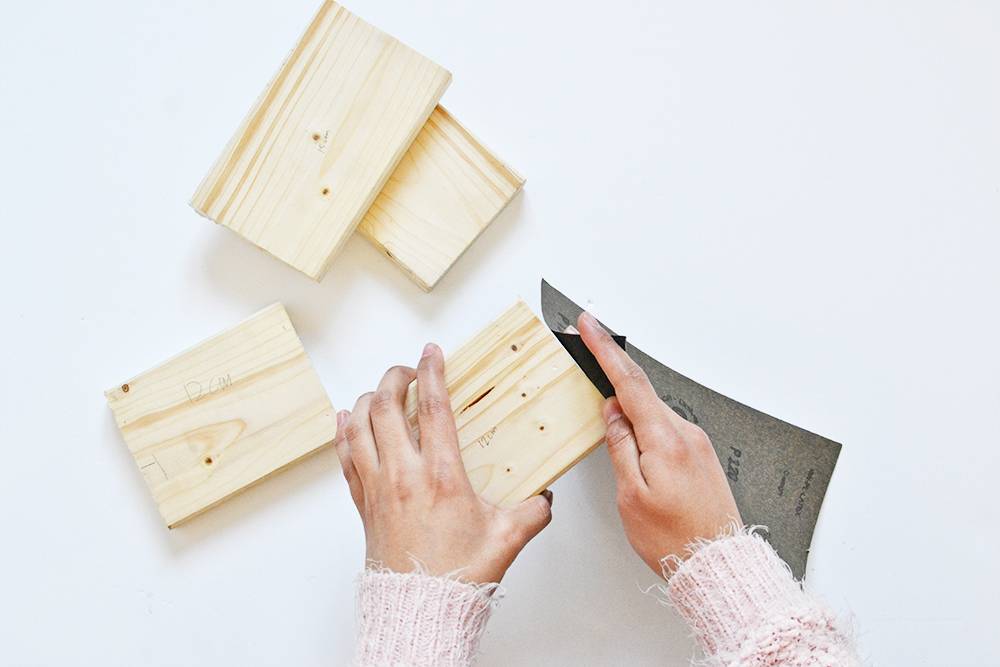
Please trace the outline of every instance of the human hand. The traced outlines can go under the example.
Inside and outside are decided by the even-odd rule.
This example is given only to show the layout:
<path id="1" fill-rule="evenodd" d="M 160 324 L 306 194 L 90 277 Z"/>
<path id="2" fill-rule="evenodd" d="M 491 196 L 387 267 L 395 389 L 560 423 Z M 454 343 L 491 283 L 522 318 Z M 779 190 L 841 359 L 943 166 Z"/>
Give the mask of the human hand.
<path id="1" fill-rule="evenodd" d="M 498 583 L 521 549 L 551 521 L 551 493 L 546 491 L 506 510 L 488 503 L 473 491 L 461 459 L 454 417 L 444 379 L 444 361 L 440 348 L 428 343 L 416 369 L 399 366 L 388 369 L 376 391 L 360 396 L 352 412 L 342 411 L 337 415 L 338 429 L 335 445 L 350 491 L 362 519 L 366 537 L 366 559 L 396 572 L 413 571 L 415 559 L 431 575 L 458 574 L 470 583 Z M 408 385 L 417 379 L 419 439 L 412 436 L 404 409 Z"/>
<path id="2" fill-rule="evenodd" d="M 606 441 L 616 477 L 617 503 L 627 538 L 635 551 L 658 575 L 663 573 L 661 562 L 666 557 L 684 558 L 687 546 L 700 538 L 713 539 L 732 521 L 740 522 L 739 512 L 717 455 L 704 431 L 681 417 L 659 398 L 642 369 L 615 343 L 611 337 L 589 313 L 583 312 L 578 320 L 578 331 L 614 387 L 617 395 L 604 401 L 603 415 L 607 426 Z"/>

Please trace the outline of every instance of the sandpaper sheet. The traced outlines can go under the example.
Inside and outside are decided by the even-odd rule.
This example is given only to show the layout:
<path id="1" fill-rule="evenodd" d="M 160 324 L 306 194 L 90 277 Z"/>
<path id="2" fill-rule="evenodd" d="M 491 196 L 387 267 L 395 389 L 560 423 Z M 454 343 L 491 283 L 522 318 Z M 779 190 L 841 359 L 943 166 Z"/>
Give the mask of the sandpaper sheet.
<path id="1" fill-rule="evenodd" d="M 683 417 L 703 428 L 711 440 L 726 474 L 744 523 L 763 525 L 768 529 L 765 536 L 799 579 L 804 576 L 810 545 L 820 509 L 841 449 L 840 444 L 763 413 L 707 388 L 667 367 L 620 337 L 615 339 L 645 371 L 661 399 Z M 543 280 L 541 290 L 542 317 L 599 390 L 606 396 L 611 394 L 610 383 L 578 336 L 565 331 L 574 326 L 582 308 Z"/>

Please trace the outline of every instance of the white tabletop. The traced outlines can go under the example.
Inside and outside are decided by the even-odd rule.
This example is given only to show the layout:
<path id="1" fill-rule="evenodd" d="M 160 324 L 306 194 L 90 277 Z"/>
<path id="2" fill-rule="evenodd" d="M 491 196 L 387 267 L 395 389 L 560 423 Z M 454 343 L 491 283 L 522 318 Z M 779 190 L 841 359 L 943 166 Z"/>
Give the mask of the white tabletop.
<path id="1" fill-rule="evenodd" d="M 426 339 L 451 350 L 519 296 L 536 308 L 543 275 L 666 364 L 737 399 L 845 444 L 813 544 L 807 583 L 836 609 L 854 615 L 863 654 L 878 664 L 981 665 L 1000 661 L 996 642 L 998 413 L 1000 242 L 1000 7 L 995 3 L 874 3 L 500 2 L 356 0 L 349 8 L 439 62 L 455 74 L 444 105 L 527 179 L 526 190 L 428 296 L 361 238 L 352 239 L 318 286 L 187 208 L 195 187 L 315 10 L 317 0 L 142 3 L 100 0 L 86 3 L 20 3 L 5 10 L 0 47 L 2 219 L 7 241 L 0 286 L 4 306 L 0 531 L 0 663 L 15 665 L 332 665 L 348 661 L 354 634 L 353 580 L 363 560 L 363 534 L 332 451 L 326 451 L 173 531 L 165 530 L 105 404 L 102 391 L 279 299 L 284 302 L 336 406 L 348 406 L 393 363 L 415 362 Z M 525 550 L 504 581 L 509 593 L 488 627 L 480 665 L 681 664 L 694 650 L 676 616 L 639 591 L 657 580 L 628 549 L 615 511 L 609 459 L 601 449 L 555 484 L 554 523 Z"/>

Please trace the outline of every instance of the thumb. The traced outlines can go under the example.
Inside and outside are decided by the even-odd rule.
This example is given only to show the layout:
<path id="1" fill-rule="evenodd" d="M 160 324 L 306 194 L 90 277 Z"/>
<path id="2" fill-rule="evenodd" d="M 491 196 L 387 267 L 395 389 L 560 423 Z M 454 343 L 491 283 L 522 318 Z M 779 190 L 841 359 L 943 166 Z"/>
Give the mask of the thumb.
<path id="1" fill-rule="evenodd" d="M 524 545 L 532 539 L 551 522 L 552 515 L 551 511 L 552 497 L 551 491 L 545 490 L 540 494 L 529 498 L 510 510 L 512 514 L 512 519 Z"/>
<path id="2" fill-rule="evenodd" d="M 636 437 L 631 422 L 624 414 L 617 398 L 613 396 L 606 400 L 603 409 L 603 415 L 607 426 L 606 435 L 606 441 L 609 454 L 615 473 L 618 488 L 628 485 L 645 484 L 639 461 L 639 449 Z"/>

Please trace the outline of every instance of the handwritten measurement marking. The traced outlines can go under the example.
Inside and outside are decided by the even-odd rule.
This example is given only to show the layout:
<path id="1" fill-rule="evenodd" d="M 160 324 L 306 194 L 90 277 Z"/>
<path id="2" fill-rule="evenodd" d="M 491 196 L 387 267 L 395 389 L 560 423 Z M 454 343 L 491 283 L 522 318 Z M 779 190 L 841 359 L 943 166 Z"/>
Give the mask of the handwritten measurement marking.
<path id="1" fill-rule="evenodd" d="M 473 443 L 484 449 L 488 447 L 495 435 L 497 429 L 498 428 L 494 427 L 474 441 Z"/>
<path id="2" fill-rule="evenodd" d="M 187 381 L 184 385 L 184 389 L 190 403 L 194 404 L 206 397 L 220 392 L 232 387 L 232 380 L 230 374 L 223 375 L 212 378 L 206 383 L 200 381 L 194 380 Z"/>
<path id="3" fill-rule="evenodd" d="M 312 136 L 318 151 L 321 153 L 326 153 L 329 137 L 329 130 L 326 130 L 321 137 L 318 133 Z"/>

